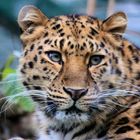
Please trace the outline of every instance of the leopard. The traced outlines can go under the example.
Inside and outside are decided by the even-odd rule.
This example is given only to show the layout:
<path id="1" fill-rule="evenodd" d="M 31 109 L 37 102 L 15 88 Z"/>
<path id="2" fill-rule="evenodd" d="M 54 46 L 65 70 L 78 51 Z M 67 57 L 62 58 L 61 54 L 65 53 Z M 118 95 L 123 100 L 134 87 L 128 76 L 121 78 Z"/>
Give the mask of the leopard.
<path id="1" fill-rule="evenodd" d="M 33 127 L 35 140 L 140 140 L 140 59 L 140 49 L 124 37 L 128 22 L 127 15 L 123 12 L 116 12 L 104 20 L 99 19 L 88 15 L 62 15 L 49 18 L 36 7 L 32 5 L 26 5 L 20 11 L 18 17 L 18 24 L 22 31 L 22 33 L 20 37 L 23 44 L 23 53 L 19 61 L 19 70 L 22 83 L 26 89 L 26 91 L 33 100 L 35 102 L 36 108 L 32 115 L 31 123 Z"/>

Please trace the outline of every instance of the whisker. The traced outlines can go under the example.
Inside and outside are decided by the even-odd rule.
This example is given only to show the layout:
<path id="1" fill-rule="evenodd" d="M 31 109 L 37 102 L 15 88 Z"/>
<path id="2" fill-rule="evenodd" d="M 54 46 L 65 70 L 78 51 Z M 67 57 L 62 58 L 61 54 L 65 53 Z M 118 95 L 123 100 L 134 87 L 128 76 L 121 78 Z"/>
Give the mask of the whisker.
<path id="1" fill-rule="evenodd" d="M 12 83 L 18 81 L 22 81 L 24 79 L 22 78 L 13 80 L 9 80 L 5 81 L 7 80 L 0 81 L 0 85 L 5 84 Z"/>

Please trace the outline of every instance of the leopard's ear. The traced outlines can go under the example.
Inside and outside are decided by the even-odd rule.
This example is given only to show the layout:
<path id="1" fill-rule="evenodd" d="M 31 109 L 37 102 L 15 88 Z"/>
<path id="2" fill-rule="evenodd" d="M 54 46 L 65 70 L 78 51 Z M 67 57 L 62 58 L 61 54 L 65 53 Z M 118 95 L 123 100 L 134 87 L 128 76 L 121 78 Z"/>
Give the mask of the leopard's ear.
<path id="1" fill-rule="evenodd" d="M 29 27 L 34 26 L 34 27 L 40 25 L 42 25 L 46 22 L 47 18 L 39 9 L 34 6 L 30 5 L 26 5 L 28 6 L 24 6 L 20 11 L 18 17 L 18 23 L 22 30 L 24 31 L 28 29 Z"/>
<path id="2" fill-rule="evenodd" d="M 103 21 L 102 25 L 102 29 L 103 31 L 118 35 L 122 35 L 125 31 L 127 24 L 127 18 L 125 14 L 126 13 L 120 12 L 118 12 L 109 17 L 105 20 Z"/>

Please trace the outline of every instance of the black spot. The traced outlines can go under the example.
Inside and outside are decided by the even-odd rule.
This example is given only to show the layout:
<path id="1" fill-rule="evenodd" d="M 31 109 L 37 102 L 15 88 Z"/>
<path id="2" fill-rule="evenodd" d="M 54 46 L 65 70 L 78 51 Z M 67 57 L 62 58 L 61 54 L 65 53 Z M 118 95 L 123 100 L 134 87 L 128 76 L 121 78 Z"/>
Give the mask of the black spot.
<path id="1" fill-rule="evenodd" d="M 55 46 L 57 46 L 57 38 L 54 42 Z"/>
<path id="2" fill-rule="evenodd" d="M 101 41 L 100 47 L 103 48 L 105 47 L 104 43 L 102 42 Z"/>
<path id="3" fill-rule="evenodd" d="M 47 39 L 43 42 L 46 44 L 51 40 Z"/>
<path id="4" fill-rule="evenodd" d="M 102 74 L 106 72 L 106 69 L 104 68 L 99 71 L 102 73 Z"/>
<path id="5" fill-rule="evenodd" d="M 44 35 L 44 37 L 48 36 L 48 32 L 47 31 Z"/>
<path id="6" fill-rule="evenodd" d="M 118 47 L 117 49 L 121 54 L 122 56 L 126 56 L 125 55 L 124 51 L 122 47 Z"/>
<path id="7" fill-rule="evenodd" d="M 45 76 L 42 76 L 43 79 L 48 80 L 49 80 L 49 77 Z"/>
<path id="8" fill-rule="evenodd" d="M 65 33 L 61 33 L 60 35 L 61 37 L 65 35 Z"/>
<path id="9" fill-rule="evenodd" d="M 25 74 L 25 71 L 22 69 L 19 71 L 23 74 Z"/>
<path id="10" fill-rule="evenodd" d="M 60 24 L 58 24 L 52 27 L 54 28 L 51 28 L 55 30 L 60 28 L 61 27 Z"/>
<path id="11" fill-rule="evenodd" d="M 45 64 L 46 63 L 45 59 L 41 59 L 41 64 Z"/>
<path id="12" fill-rule="evenodd" d="M 135 124 L 136 127 L 140 129 L 140 122 L 139 122 Z"/>
<path id="13" fill-rule="evenodd" d="M 56 32 L 60 33 L 64 30 L 62 29 L 60 29 Z"/>
<path id="14" fill-rule="evenodd" d="M 42 51 L 39 51 L 38 53 L 39 55 L 42 54 Z"/>
<path id="15" fill-rule="evenodd" d="M 69 41 L 68 44 L 68 46 L 72 43 Z"/>
<path id="16" fill-rule="evenodd" d="M 82 24 L 81 27 L 84 28 L 86 27 Z"/>
<path id="17" fill-rule="evenodd" d="M 108 53 L 108 51 L 109 50 L 105 49 L 105 52 Z"/>
<path id="18" fill-rule="evenodd" d="M 32 79 L 33 77 L 33 80 L 37 80 L 41 78 L 37 75 L 33 75 Z"/>
<path id="19" fill-rule="evenodd" d="M 132 61 L 129 59 L 127 60 L 129 65 L 132 65 Z"/>
<path id="20" fill-rule="evenodd" d="M 139 62 L 139 57 L 137 56 L 133 56 L 133 60 L 137 63 Z"/>
<path id="21" fill-rule="evenodd" d="M 128 48 L 133 54 L 134 50 L 132 46 L 130 45 L 129 44 Z"/>
<path id="22" fill-rule="evenodd" d="M 140 80 L 140 72 L 137 72 L 135 79 L 138 80 Z"/>
<path id="23" fill-rule="evenodd" d="M 117 125 L 123 125 L 129 123 L 129 119 L 126 117 L 124 117 L 120 119 L 119 120 L 117 123 Z"/>
<path id="24" fill-rule="evenodd" d="M 43 46 L 39 46 L 38 49 L 38 50 L 42 50 L 43 48 Z"/>
<path id="25" fill-rule="evenodd" d="M 109 61 L 110 65 L 112 62 L 112 60 L 110 58 Z"/>
<path id="26" fill-rule="evenodd" d="M 127 126 L 123 126 L 116 130 L 118 131 L 114 132 L 117 134 L 127 133 L 126 132 L 134 130 L 134 128 L 130 126 L 126 125 Z"/>
<path id="27" fill-rule="evenodd" d="M 82 31 L 83 30 L 79 30 L 79 35 Z"/>
<path id="28" fill-rule="evenodd" d="M 27 67 L 26 63 L 24 63 L 23 66 L 24 69 L 28 68 Z"/>
<path id="29" fill-rule="evenodd" d="M 90 48 L 94 49 L 93 48 L 94 44 L 93 43 L 89 41 Z"/>
<path id="30" fill-rule="evenodd" d="M 74 47 L 73 43 L 70 47 L 72 50 Z"/>
<path id="31" fill-rule="evenodd" d="M 29 62 L 28 63 L 29 67 L 32 68 L 34 67 L 34 65 L 32 61 L 31 61 Z"/>
<path id="32" fill-rule="evenodd" d="M 82 47 L 81 45 L 80 50 L 83 51 L 84 49 L 83 45 Z"/>
<path id="33" fill-rule="evenodd" d="M 94 38 L 90 35 L 86 35 L 91 39 L 92 39 Z"/>
<path id="34" fill-rule="evenodd" d="M 25 86 L 29 85 L 28 84 L 28 83 L 24 81 L 23 84 Z"/>
<path id="35" fill-rule="evenodd" d="M 140 135 L 140 131 L 138 131 L 137 134 Z"/>
<path id="36" fill-rule="evenodd" d="M 47 69 L 47 67 L 46 67 L 42 69 L 44 70 L 42 71 L 46 71 Z"/>
<path id="37" fill-rule="evenodd" d="M 115 63 L 118 64 L 118 58 L 116 57 L 114 57 Z"/>
<path id="38" fill-rule="evenodd" d="M 32 44 L 30 48 L 30 50 L 31 52 L 34 48 L 34 44 Z"/>
<path id="39" fill-rule="evenodd" d="M 64 45 L 64 39 L 61 39 L 60 42 L 60 49 L 62 49 Z"/>
<path id="40" fill-rule="evenodd" d="M 32 87 L 36 90 L 41 90 L 41 87 L 39 86 L 34 86 Z"/>
<path id="41" fill-rule="evenodd" d="M 111 82 L 108 86 L 109 90 L 110 89 L 114 88 L 113 82 L 112 84 Z"/>
<path id="42" fill-rule="evenodd" d="M 51 44 L 52 40 L 49 40 L 48 44 Z"/>
<path id="43" fill-rule="evenodd" d="M 26 50 L 24 54 L 25 57 L 28 53 L 28 50 Z"/>
<path id="44" fill-rule="evenodd" d="M 86 43 L 84 41 L 83 46 L 84 47 L 86 47 Z"/>
<path id="45" fill-rule="evenodd" d="M 116 71 L 116 75 L 117 73 L 120 77 L 122 73 L 117 67 L 115 73 Z"/>
<path id="46" fill-rule="evenodd" d="M 35 55 L 34 60 L 36 63 L 38 59 L 37 55 Z"/>
<path id="47" fill-rule="evenodd" d="M 108 129 L 103 130 L 105 129 L 103 129 L 97 136 L 97 138 L 100 138 L 105 136 L 108 130 Z"/>
<path id="48" fill-rule="evenodd" d="M 136 110 L 136 114 L 139 113 L 140 113 L 140 109 L 139 108 Z"/>

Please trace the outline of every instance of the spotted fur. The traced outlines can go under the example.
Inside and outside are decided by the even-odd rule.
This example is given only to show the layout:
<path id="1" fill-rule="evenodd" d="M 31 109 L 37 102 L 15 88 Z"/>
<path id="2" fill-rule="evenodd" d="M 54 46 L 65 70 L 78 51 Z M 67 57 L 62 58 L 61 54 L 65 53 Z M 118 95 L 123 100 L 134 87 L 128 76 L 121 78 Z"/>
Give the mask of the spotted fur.
<path id="1" fill-rule="evenodd" d="M 19 70 L 23 79 L 23 84 L 28 90 L 36 93 L 30 95 L 38 105 L 37 110 L 34 114 L 33 117 L 37 125 L 36 136 L 35 134 L 37 140 L 101 140 L 140 140 L 140 105 L 139 101 L 140 69 L 140 53 L 139 49 L 127 40 L 123 38 L 127 23 L 127 16 L 122 12 L 118 12 L 107 19 L 103 21 L 89 16 L 75 15 L 54 17 L 49 19 L 45 16 L 36 8 L 32 6 L 25 6 L 20 11 L 18 19 L 19 26 L 22 28 L 23 32 L 21 39 L 24 45 L 23 55 L 20 60 Z M 51 51 L 59 52 L 62 58 L 62 62 L 53 62 L 49 57 L 47 53 Z M 103 57 L 102 60 L 97 66 L 90 62 L 91 58 L 96 55 Z"/>

